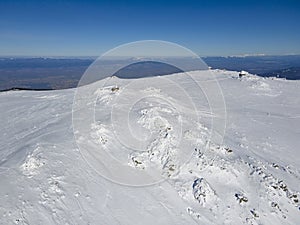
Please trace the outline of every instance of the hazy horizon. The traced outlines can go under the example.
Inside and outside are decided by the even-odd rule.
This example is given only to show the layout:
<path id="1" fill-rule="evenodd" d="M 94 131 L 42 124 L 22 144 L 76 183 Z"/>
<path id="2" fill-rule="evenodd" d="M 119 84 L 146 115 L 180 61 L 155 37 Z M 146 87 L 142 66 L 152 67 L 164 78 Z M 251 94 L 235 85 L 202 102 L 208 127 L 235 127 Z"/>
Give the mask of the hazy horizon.
<path id="1" fill-rule="evenodd" d="M 56 55 L 0 55 L 0 58 L 58 58 L 56 59 L 63 58 L 61 59 L 66 58 L 70 59 L 74 58 L 74 59 L 78 58 L 91 59 L 95 59 L 101 56 L 101 55 Z M 230 57 L 242 58 L 245 57 L 274 57 L 295 56 L 300 56 L 300 52 L 299 54 L 292 54 L 294 53 L 286 54 L 262 54 L 264 53 L 258 54 L 250 54 L 244 53 L 246 54 L 234 55 L 199 55 L 199 57 L 207 58 L 208 57 L 225 57 L 223 58 Z M 168 58 L 168 56 L 165 56 L 165 58 Z M 133 57 L 129 56 L 127 57 L 131 57 L 132 58 Z M 184 56 L 181 57 L 184 58 Z"/>

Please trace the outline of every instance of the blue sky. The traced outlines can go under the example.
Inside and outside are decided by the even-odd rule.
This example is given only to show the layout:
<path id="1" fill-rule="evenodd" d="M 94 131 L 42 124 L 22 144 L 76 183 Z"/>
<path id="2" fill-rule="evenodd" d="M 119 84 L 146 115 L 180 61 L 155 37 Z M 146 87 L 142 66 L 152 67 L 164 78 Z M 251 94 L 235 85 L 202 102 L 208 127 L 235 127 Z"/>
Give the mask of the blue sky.
<path id="1" fill-rule="evenodd" d="M 189 48 L 201 56 L 214 55 L 233 55 L 262 53 L 274 55 L 287 54 L 300 54 L 300 31 L 299 27 L 300 15 L 300 1 L 295 0 L 275 1 L 247 1 L 207 1 L 196 0 L 174 1 L 142 1 L 93 1 L 89 0 L 83 1 L 78 0 L 70 1 L 37 1 L 33 0 L 21 1 L 8 1 L 0 0 L 0 55 L 56 56 L 97 56 L 118 45 L 133 41 L 154 39 L 174 42 Z"/>

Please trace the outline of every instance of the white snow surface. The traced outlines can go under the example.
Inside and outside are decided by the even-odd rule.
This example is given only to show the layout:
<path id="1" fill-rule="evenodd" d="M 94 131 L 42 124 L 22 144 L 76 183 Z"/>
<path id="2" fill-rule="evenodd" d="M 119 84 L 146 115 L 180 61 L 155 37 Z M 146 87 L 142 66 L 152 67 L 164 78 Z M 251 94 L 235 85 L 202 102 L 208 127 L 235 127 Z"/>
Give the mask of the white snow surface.
<path id="1" fill-rule="evenodd" d="M 192 114 L 179 99 L 175 101 L 164 94 L 165 90 L 154 87 L 140 90 L 149 93 L 153 97 L 137 103 L 128 118 L 141 138 L 154 137 L 143 152 L 129 152 L 124 150 L 118 137 L 130 142 L 130 132 L 118 127 L 119 119 L 123 106 L 115 104 L 117 98 L 122 97 L 126 81 L 118 78 L 109 78 L 112 85 L 97 89 L 97 109 L 95 113 L 95 122 L 89 125 L 91 129 L 90 137 L 94 145 L 99 146 L 99 151 L 106 151 L 134 170 L 146 171 L 155 167 L 160 169 L 165 180 L 156 184 L 140 187 L 121 185 L 102 176 L 88 161 L 83 155 L 76 142 L 72 122 L 72 109 L 75 89 L 42 92 L 26 91 L 4 92 L 0 93 L 0 121 L 1 125 L 0 148 L 0 224 L 6 225 L 13 224 L 63 224 L 140 225 L 247 224 L 299 224 L 300 218 L 300 82 L 274 78 L 264 78 L 249 74 L 239 79 L 239 72 L 218 70 L 212 70 L 222 89 L 226 105 L 226 128 L 223 144 L 211 143 L 207 151 L 203 151 L 209 137 L 209 120 L 219 115 L 210 115 L 207 102 L 203 101 L 202 113 L 198 122 L 193 120 Z M 192 157 L 183 164 L 178 158 L 183 147 Z M 112 127 L 110 114 L 113 106 L 116 111 L 116 124 Z M 182 137 L 178 137 L 178 122 L 180 118 L 183 124 Z M 175 82 L 183 75 L 175 74 L 167 77 Z M 140 78 L 155 83 L 158 77 Z M 179 116 L 177 111 L 179 107 L 186 114 Z M 201 72 L 194 71 L 194 78 L 200 77 Z M 123 178 L 127 179 L 125 171 L 119 171 Z M 158 99 L 164 99 L 172 103 L 172 107 L 165 102 Z M 128 97 L 138 95 L 138 92 L 131 92 Z M 177 144 L 182 139 L 182 145 Z"/>

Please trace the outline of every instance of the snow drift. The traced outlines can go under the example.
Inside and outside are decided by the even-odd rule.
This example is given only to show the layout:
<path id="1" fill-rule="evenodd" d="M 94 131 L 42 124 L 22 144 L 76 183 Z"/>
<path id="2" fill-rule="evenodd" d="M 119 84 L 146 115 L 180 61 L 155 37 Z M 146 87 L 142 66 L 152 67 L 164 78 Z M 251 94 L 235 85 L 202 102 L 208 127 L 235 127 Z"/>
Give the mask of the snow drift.
<path id="1" fill-rule="evenodd" d="M 75 90 L 67 90 L 40 92 L 26 91 L 0 93 L 1 114 L 0 121 L 2 126 L 0 140 L 0 219 L 1 224 L 129 224 L 173 224 L 296 224 L 300 219 L 299 189 L 300 171 L 299 150 L 300 104 L 300 82 L 271 78 L 263 78 L 248 74 L 240 78 L 238 72 L 213 70 L 223 92 L 227 112 L 225 133 L 223 142 L 216 144 L 210 137 L 211 119 L 219 117 L 218 113 L 211 113 L 209 105 L 199 92 L 194 91 L 194 96 L 202 105 L 199 120 L 194 120 L 195 116 L 186 101 L 179 96 L 174 100 L 165 93 L 173 88 L 165 89 L 149 88 L 124 92 L 126 81 L 115 77 L 105 81 L 107 85 L 96 90 L 97 101 L 89 103 L 95 106 L 95 117 L 92 124 L 87 124 L 88 131 L 84 137 L 78 134 L 72 123 L 72 109 Z M 157 172 L 162 179 L 149 185 L 123 185 L 129 180 L 136 184 L 135 174 L 139 174 L 157 177 Z M 127 100 L 143 93 L 147 93 L 147 98 L 136 102 L 128 114 L 124 114 Z M 86 155 L 78 146 L 78 141 L 83 143 L 86 148 L 93 146 L 95 150 L 92 155 Z M 104 152 L 118 161 L 120 165 L 112 164 L 102 159 Z M 180 79 L 189 85 L 190 80 L 182 80 L 182 74 L 175 74 L 167 77 L 176 83 Z M 158 77 L 144 78 L 144 82 L 156 84 Z M 130 132 L 122 127 L 125 118 L 129 121 Z M 145 149 L 145 151 L 127 151 L 132 148 Z M 193 72 L 195 80 L 201 72 Z M 132 176 L 125 167 L 136 173 Z M 136 142 L 129 136 L 136 135 Z M 207 150 L 207 140 L 211 141 Z M 153 169 L 159 170 L 152 174 Z"/>

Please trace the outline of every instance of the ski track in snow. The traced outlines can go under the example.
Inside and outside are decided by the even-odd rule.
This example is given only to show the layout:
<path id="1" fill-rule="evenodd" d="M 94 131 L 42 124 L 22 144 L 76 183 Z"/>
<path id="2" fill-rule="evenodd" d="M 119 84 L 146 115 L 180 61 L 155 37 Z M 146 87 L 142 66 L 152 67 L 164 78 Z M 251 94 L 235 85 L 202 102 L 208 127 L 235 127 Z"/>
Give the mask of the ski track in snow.
<path id="1" fill-rule="evenodd" d="M 195 122 L 188 108 L 184 108 L 185 114 L 179 115 L 175 109 L 180 107 L 181 102 L 165 94 L 164 90 L 153 87 L 141 91 L 150 95 L 155 99 L 166 99 L 167 103 L 156 101 L 150 98 L 134 110 L 130 121 L 133 131 L 150 138 L 143 151 L 125 151 L 122 142 L 118 141 L 113 131 L 111 111 L 115 101 L 123 93 L 122 80 L 113 77 L 111 85 L 98 89 L 95 116 L 95 123 L 91 124 L 91 133 L 87 136 L 99 147 L 99 151 L 106 151 L 118 160 L 137 170 L 145 170 L 153 167 L 158 168 L 166 181 L 149 187 L 138 188 L 119 185 L 102 178 L 83 158 L 74 139 L 72 127 L 72 107 L 74 90 L 43 92 L 24 91 L 0 93 L 0 102 L 4 109 L 1 113 L 2 132 L 0 146 L 0 224 L 154 224 L 297 224 L 300 220 L 300 208 L 299 133 L 300 120 L 299 114 L 300 82 L 271 78 L 265 78 L 249 75 L 239 78 L 237 72 L 229 71 L 213 70 L 223 90 L 228 116 L 225 137 L 222 145 L 212 143 L 206 148 L 209 137 L 209 120 L 214 117 L 208 108 L 199 109 L 201 119 Z M 180 159 L 183 148 L 192 156 L 182 163 Z M 177 128 L 182 121 L 182 136 Z"/>

